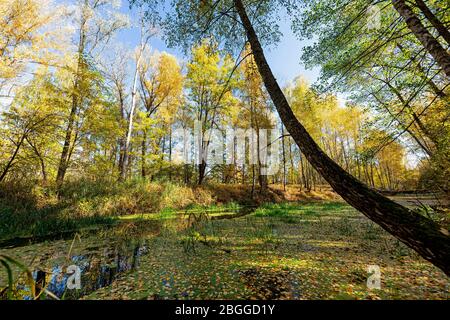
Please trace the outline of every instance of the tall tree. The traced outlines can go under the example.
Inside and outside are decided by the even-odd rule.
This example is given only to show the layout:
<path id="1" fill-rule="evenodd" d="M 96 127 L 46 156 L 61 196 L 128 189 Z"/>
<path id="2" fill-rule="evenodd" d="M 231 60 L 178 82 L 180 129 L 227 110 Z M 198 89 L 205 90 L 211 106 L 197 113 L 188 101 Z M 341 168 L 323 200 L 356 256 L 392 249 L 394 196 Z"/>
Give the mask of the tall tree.
<path id="1" fill-rule="evenodd" d="M 205 40 L 200 44 L 192 49 L 192 58 L 187 67 L 186 84 L 188 101 L 191 111 L 201 127 L 198 137 L 200 141 L 198 143 L 199 152 L 198 167 L 198 184 L 201 185 L 205 179 L 207 167 L 207 159 L 209 152 L 210 140 L 208 134 L 212 129 L 218 129 L 217 125 L 221 117 L 234 102 L 234 98 L 232 94 L 233 81 L 230 77 L 233 66 L 231 58 L 229 55 L 222 56 L 218 50 L 213 40 Z"/>
<path id="2" fill-rule="evenodd" d="M 408 28 L 389 1 L 374 5 L 379 11 L 377 27 L 368 24 L 367 13 L 371 1 L 361 0 L 336 2 L 329 0 L 318 0 L 310 2 L 302 1 L 303 9 L 291 11 L 294 31 L 301 38 L 316 36 L 317 40 L 313 44 L 304 48 L 302 57 L 308 67 L 321 67 L 320 90 L 324 92 L 335 90 L 343 92 L 352 102 L 367 108 L 376 115 L 373 125 L 383 129 L 388 135 L 380 141 L 379 150 L 396 141 L 406 141 L 410 150 L 432 167 L 444 167 L 435 162 L 449 163 L 440 156 L 438 161 L 434 154 L 445 155 L 445 139 L 439 139 L 447 134 L 448 130 L 446 123 L 449 116 L 449 110 L 441 107 L 446 104 L 449 81 L 438 65 Z M 437 1 L 433 4 L 442 18 L 444 9 L 441 2 Z M 434 189 L 441 189 L 442 184 L 435 183 Z"/>
<path id="3" fill-rule="evenodd" d="M 47 73 L 37 75 L 27 86 L 20 89 L 14 99 L 10 108 L 1 115 L 2 119 L 2 128 L 10 143 L 9 149 L 3 146 L 2 150 L 7 157 L 1 165 L 0 176 L 0 182 L 4 180 L 12 168 L 15 167 L 20 158 L 21 153 L 28 144 L 32 148 L 34 153 L 38 156 L 44 180 L 47 178 L 47 172 L 45 168 L 45 160 L 38 148 L 38 140 L 42 140 L 49 148 L 52 142 L 46 139 L 48 132 L 54 132 L 60 123 L 59 108 L 62 99 L 58 96 L 51 78 Z"/>
<path id="4" fill-rule="evenodd" d="M 114 2 L 98 0 L 79 0 L 78 5 L 78 10 L 75 19 L 78 28 L 77 33 L 78 39 L 76 40 L 77 50 L 75 57 L 75 62 L 73 68 L 73 77 L 72 100 L 70 110 L 67 121 L 64 140 L 56 180 L 58 188 L 62 186 L 69 165 L 78 134 L 77 133 L 77 122 L 80 115 L 80 109 L 85 101 L 85 93 L 90 84 L 91 78 L 93 74 L 90 63 L 89 57 L 93 57 L 96 49 L 102 45 L 108 42 L 115 32 L 119 29 L 126 26 L 128 23 L 124 16 L 110 11 L 108 6 L 112 5 L 114 8 Z"/>
<path id="5" fill-rule="evenodd" d="M 8 82 L 20 74 L 31 60 L 36 57 L 36 53 L 42 48 L 42 40 L 48 40 L 48 38 L 43 39 L 39 32 L 40 29 L 48 25 L 52 19 L 51 12 L 45 13 L 49 5 L 48 1 L 24 0 L 2 0 L 0 3 L 0 89 Z"/>
<path id="6" fill-rule="evenodd" d="M 257 5 L 248 3 L 241 0 L 217 1 L 211 4 L 203 2 L 194 4 L 188 4 L 185 11 L 177 10 L 178 15 L 175 24 L 167 23 L 169 28 L 179 23 L 189 21 L 188 26 L 184 25 L 183 29 L 171 30 L 177 35 L 173 38 L 178 40 L 186 35 L 183 31 L 194 29 L 200 27 L 197 31 L 192 32 L 189 38 L 184 40 L 185 44 L 206 30 L 211 32 L 218 30 L 217 36 L 224 36 L 229 43 L 236 43 L 243 30 L 250 44 L 255 60 L 262 78 L 283 123 L 307 159 L 314 167 L 347 202 L 413 249 L 417 251 L 420 255 L 434 264 L 450 275 L 450 237 L 447 230 L 440 228 L 437 224 L 421 215 L 394 202 L 368 187 L 346 172 L 323 152 L 295 116 L 286 98 L 268 64 L 259 38 L 252 21 L 256 22 L 263 40 L 271 39 L 264 31 L 275 26 L 271 24 L 270 11 L 265 11 L 266 7 L 273 8 L 278 5 L 278 1 L 260 1 Z M 236 19 L 229 19 L 221 24 L 214 18 L 216 14 L 227 17 L 230 15 L 222 15 L 223 10 L 228 13 L 232 12 L 237 13 L 240 21 L 236 23 Z M 253 9 L 251 20 L 247 12 L 249 8 Z M 267 19 L 260 19 L 263 14 L 268 14 Z M 189 17 L 195 16 L 195 23 Z"/>
<path id="7" fill-rule="evenodd" d="M 448 78 L 450 78 L 450 55 L 439 42 L 425 27 L 417 16 L 408 4 L 403 0 L 392 0 L 393 5 L 400 15 L 405 21 L 408 27 L 422 44 L 426 50 L 430 53 L 438 64 L 442 69 Z"/>
<path id="8" fill-rule="evenodd" d="M 148 43 L 153 33 L 151 29 L 147 30 L 144 25 L 142 18 L 141 17 L 140 36 L 140 46 L 136 49 L 135 58 L 135 66 L 133 79 L 131 93 L 131 105 L 129 113 L 125 142 L 121 151 L 121 155 L 122 159 L 119 170 L 120 174 L 120 180 L 125 180 L 129 164 L 129 152 L 133 130 L 134 122 L 134 118 L 135 110 L 137 105 L 138 93 L 139 75 L 143 58 L 144 53 L 147 48 Z"/>
<path id="9" fill-rule="evenodd" d="M 309 161 L 322 176 L 328 181 L 335 191 L 339 194 L 349 203 L 385 229 L 421 254 L 421 256 L 435 264 L 448 274 L 450 274 L 450 237 L 445 229 L 441 229 L 436 223 L 398 204 L 369 188 L 343 170 L 322 151 L 294 115 L 266 60 L 261 44 L 246 11 L 244 4 L 241 0 L 235 0 L 234 2 L 252 48 L 260 72 L 264 80 L 267 89 L 272 98 L 280 116 L 287 129 Z"/>
<path id="10" fill-rule="evenodd" d="M 257 174 L 259 184 L 261 192 L 266 190 L 268 186 L 267 175 L 266 176 L 267 165 L 265 157 L 262 156 L 267 153 L 268 143 L 267 138 L 262 141 L 262 129 L 272 129 L 274 125 L 272 124 L 270 115 L 271 112 L 268 95 L 264 88 L 263 83 L 249 46 L 243 51 L 244 57 L 240 67 L 242 71 L 243 77 L 241 88 L 243 93 L 242 102 L 242 119 L 248 119 L 249 127 L 256 136 L 256 164 Z"/>
<path id="11" fill-rule="evenodd" d="M 113 57 L 109 57 L 101 66 L 106 79 L 111 89 L 118 111 L 118 117 L 117 121 L 120 125 L 121 129 L 121 133 L 119 135 L 115 152 L 118 153 L 118 158 L 117 165 L 119 173 L 119 180 L 123 180 L 125 177 L 125 171 L 124 153 L 127 129 L 128 125 L 128 120 L 130 116 L 127 105 L 129 95 L 128 88 L 128 74 L 129 52 L 123 48 L 116 47 L 112 49 Z"/>
<path id="12" fill-rule="evenodd" d="M 163 140 L 165 134 L 170 134 L 170 128 L 174 120 L 174 116 L 181 103 L 182 98 L 183 76 L 181 72 L 181 68 L 176 58 L 168 53 L 164 53 L 154 52 L 152 55 L 147 52 L 145 61 L 140 69 L 139 75 L 140 81 L 140 90 L 144 111 L 142 117 L 142 123 L 140 127 L 142 132 L 141 153 L 142 158 L 141 171 L 142 177 L 146 178 L 147 172 L 147 145 L 150 131 L 153 131 L 153 140 Z M 159 150 L 153 150 L 152 154 L 163 153 Z"/>
<path id="13" fill-rule="evenodd" d="M 415 0 L 416 5 L 430 22 L 433 26 L 438 32 L 441 37 L 446 41 L 449 46 L 450 44 L 450 33 L 449 29 L 445 26 L 431 10 L 423 0 Z"/>

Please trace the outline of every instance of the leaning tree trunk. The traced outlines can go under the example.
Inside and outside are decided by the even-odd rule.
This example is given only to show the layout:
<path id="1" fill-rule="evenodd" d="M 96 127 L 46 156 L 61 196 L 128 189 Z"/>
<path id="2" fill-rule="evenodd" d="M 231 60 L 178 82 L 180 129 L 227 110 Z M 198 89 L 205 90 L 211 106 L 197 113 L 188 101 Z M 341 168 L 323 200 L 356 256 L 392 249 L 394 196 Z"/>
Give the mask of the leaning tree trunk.
<path id="1" fill-rule="evenodd" d="M 417 6 L 431 23 L 433 26 L 443 38 L 447 43 L 449 46 L 450 44 L 450 32 L 446 27 L 434 14 L 428 7 L 423 0 L 415 0 L 415 2 Z"/>
<path id="2" fill-rule="evenodd" d="M 405 0 L 392 0 L 393 5 L 396 10 L 405 21 L 408 27 L 419 41 L 421 42 L 424 47 L 432 56 L 437 63 L 442 69 L 446 75 L 446 76 L 450 78 L 450 55 L 443 47 L 424 26 L 420 20 L 411 8 L 406 4 Z"/>
<path id="3" fill-rule="evenodd" d="M 278 84 L 267 62 L 261 45 L 243 4 L 241 0 L 234 0 L 235 6 L 245 29 L 261 76 L 283 123 L 305 156 L 318 172 L 322 175 L 338 194 L 344 198 L 348 203 L 391 234 L 416 251 L 424 258 L 443 270 L 450 277 L 450 237 L 447 230 L 440 228 L 437 224 L 421 215 L 398 204 L 370 188 L 349 174 L 323 152 L 295 116 L 285 96 Z"/>

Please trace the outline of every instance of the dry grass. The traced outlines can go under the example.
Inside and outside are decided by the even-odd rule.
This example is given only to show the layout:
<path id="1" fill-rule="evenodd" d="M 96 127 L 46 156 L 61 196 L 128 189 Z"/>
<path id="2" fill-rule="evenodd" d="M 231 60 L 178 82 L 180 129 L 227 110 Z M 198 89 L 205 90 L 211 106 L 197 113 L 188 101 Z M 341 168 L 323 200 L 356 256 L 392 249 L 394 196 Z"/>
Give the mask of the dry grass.
<path id="1" fill-rule="evenodd" d="M 261 192 L 257 187 L 252 193 L 252 187 L 248 185 L 214 184 L 202 186 L 188 186 L 169 183 L 161 183 L 138 180 L 121 183 L 106 181 L 79 180 L 66 183 L 58 197 L 54 188 L 34 185 L 3 185 L 0 189 L 0 239 L 22 236 L 45 235 L 50 233 L 71 231 L 98 223 L 109 223 L 109 218 L 118 216 L 155 213 L 165 210 L 182 210 L 196 206 L 225 206 L 229 204 L 258 205 L 266 203 L 274 203 L 319 200 L 334 200 L 338 197 L 328 189 L 322 188 L 315 191 L 306 192 L 298 186 L 288 186 L 284 192 L 282 185 L 270 185 L 267 191 Z"/>

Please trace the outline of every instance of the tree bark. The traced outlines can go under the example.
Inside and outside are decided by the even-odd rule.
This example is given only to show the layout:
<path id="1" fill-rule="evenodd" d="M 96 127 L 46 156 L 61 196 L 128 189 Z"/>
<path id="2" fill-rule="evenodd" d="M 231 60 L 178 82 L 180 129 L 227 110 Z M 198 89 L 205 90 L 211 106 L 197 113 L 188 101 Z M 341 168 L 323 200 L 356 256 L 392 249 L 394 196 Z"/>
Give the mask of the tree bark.
<path id="1" fill-rule="evenodd" d="M 121 171 L 122 176 L 120 177 L 121 181 L 126 179 L 126 172 L 128 171 L 129 161 L 129 151 L 134 123 L 133 120 L 137 102 L 137 85 L 139 69 L 143 51 L 146 45 L 141 45 L 140 51 L 136 63 L 136 68 L 133 81 L 131 106 L 128 124 L 127 133 L 125 141 L 124 149 L 123 154 L 123 164 L 124 168 Z"/>
<path id="2" fill-rule="evenodd" d="M 126 176 L 125 170 L 124 153 L 125 143 L 124 139 L 119 139 L 118 148 L 119 146 L 119 155 L 118 164 L 119 176 L 118 180 L 121 181 L 123 181 L 125 176 Z"/>
<path id="3" fill-rule="evenodd" d="M 187 185 L 191 184 L 190 183 L 190 177 L 189 168 L 189 164 L 185 164 L 184 167 L 184 183 Z"/>
<path id="4" fill-rule="evenodd" d="M 205 177 L 206 169 L 207 165 L 205 161 L 203 159 L 202 161 L 199 165 L 198 163 L 198 185 L 202 185 Z"/>
<path id="5" fill-rule="evenodd" d="M 66 134 L 62 151 L 60 161 L 58 168 L 56 182 L 58 190 L 62 186 L 69 163 L 70 159 L 69 154 L 70 146 L 72 141 L 72 137 L 75 123 L 75 119 L 76 113 L 78 109 L 78 100 L 75 96 L 73 99 L 72 106 L 68 121 L 68 125 L 66 130 Z"/>
<path id="6" fill-rule="evenodd" d="M 445 26 L 433 13 L 428 7 L 423 0 L 415 0 L 415 2 L 417 6 L 438 32 L 441 37 L 446 41 L 449 46 L 450 44 L 450 32 Z"/>
<path id="7" fill-rule="evenodd" d="M 75 76 L 72 97 L 72 103 L 71 110 L 69 115 L 63 147 L 58 168 L 56 180 L 57 188 L 59 190 L 63 183 L 67 169 L 68 168 L 71 155 L 70 151 L 72 142 L 72 137 L 75 126 L 77 111 L 78 113 L 78 108 L 81 102 L 79 89 L 86 63 L 84 56 L 86 43 L 86 29 L 87 20 L 86 16 L 82 13 L 82 19 L 80 23 L 80 33 L 78 47 L 78 55 L 77 68 Z M 85 1 L 85 6 L 87 6 L 87 1 Z"/>
<path id="8" fill-rule="evenodd" d="M 284 127 L 283 125 L 281 126 L 282 132 L 282 149 L 283 167 L 283 190 L 286 191 L 287 178 L 286 165 L 286 156 L 284 131 Z"/>
<path id="9" fill-rule="evenodd" d="M 296 177 L 294 169 L 294 162 L 292 148 L 291 138 L 289 136 L 288 140 L 289 154 L 290 167 L 289 172 L 289 183 L 291 184 L 298 183 L 302 182 L 299 179 L 298 175 L 297 174 L 297 179 L 295 179 Z M 301 158 L 301 154 L 299 154 L 300 156 L 300 160 Z M 284 130 L 284 125 L 283 127 L 283 132 Z"/>
<path id="10" fill-rule="evenodd" d="M 125 180 L 126 174 L 126 170 L 124 158 L 125 146 L 125 142 L 126 138 L 124 137 L 120 137 L 118 141 L 119 156 L 118 163 L 119 176 L 118 180 L 121 181 Z M 120 109 L 121 121 L 126 121 L 125 103 L 123 97 L 124 95 L 120 86 L 118 86 L 119 96 Z"/>
<path id="11" fill-rule="evenodd" d="M 333 188 L 339 194 L 352 206 L 361 212 L 388 232 L 416 251 L 424 258 L 443 270 L 450 277 L 450 237 L 447 230 L 440 228 L 437 224 L 421 215 L 392 201 L 364 184 L 349 174 L 324 153 L 295 116 L 285 96 L 273 74 L 267 62 L 260 42 L 241 0 L 233 0 L 245 30 L 261 75 L 264 81 L 265 85 L 286 128 L 308 160 Z"/>
<path id="12" fill-rule="evenodd" d="M 405 0 L 391 0 L 394 7 L 400 15 L 405 21 L 408 27 L 428 52 L 433 57 L 436 62 L 442 69 L 447 77 L 450 78 L 450 55 L 436 39 L 432 35 L 424 26 L 420 20 L 410 7 L 406 4 Z"/>
<path id="13" fill-rule="evenodd" d="M 146 168 L 146 156 L 147 150 L 146 152 L 147 141 L 147 137 L 146 130 L 143 130 L 143 135 L 141 145 L 141 162 L 142 160 L 141 167 L 141 176 L 144 180 L 145 179 L 147 175 Z"/>
<path id="14" fill-rule="evenodd" d="M 267 176 L 264 171 L 263 166 L 266 166 L 266 160 L 262 161 L 261 156 L 261 138 L 260 134 L 261 134 L 259 126 L 259 123 L 256 116 L 254 108 L 252 106 L 251 110 L 252 118 L 252 126 L 256 131 L 256 139 L 257 147 L 256 145 L 257 155 L 257 160 L 258 166 L 257 170 L 258 174 L 258 181 L 260 188 L 260 193 L 262 193 L 266 191 L 268 186 L 268 181 Z M 266 153 L 267 151 L 267 144 L 264 148 Z"/>

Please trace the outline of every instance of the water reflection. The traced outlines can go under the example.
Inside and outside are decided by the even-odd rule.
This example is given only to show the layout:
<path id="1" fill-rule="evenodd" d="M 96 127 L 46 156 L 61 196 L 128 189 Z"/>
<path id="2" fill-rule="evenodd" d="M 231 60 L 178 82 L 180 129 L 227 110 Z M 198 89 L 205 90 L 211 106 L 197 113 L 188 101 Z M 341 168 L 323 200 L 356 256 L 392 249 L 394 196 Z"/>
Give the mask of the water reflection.
<path id="1" fill-rule="evenodd" d="M 72 256 L 66 265 L 54 265 L 50 273 L 42 277 L 42 270 L 35 270 L 33 273 L 34 279 L 49 291 L 60 298 L 69 299 L 76 299 L 88 294 L 100 288 L 109 286 L 115 278 L 117 274 L 135 269 L 138 267 L 140 257 L 148 252 L 144 239 L 143 241 L 132 241 L 104 248 L 103 253 L 95 252 Z M 73 275 L 67 272 L 68 265 L 73 265 L 78 267 L 81 275 L 81 289 L 74 289 L 68 288 L 68 283 L 69 277 Z"/>
<path id="2" fill-rule="evenodd" d="M 77 299 L 109 285 L 114 281 L 118 274 L 136 269 L 139 265 L 140 258 L 149 252 L 147 244 L 153 237 L 160 233 L 161 223 L 157 221 L 145 221 L 133 223 L 126 223 L 107 231 L 103 230 L 94 235 L 90 234 L 81 237 L 77 236 L 70 241 L 59 240 L 43 244 L 37 244 L 31 251 L 36 250 L 34 261 L 30 267 L 38 293 L 45 287 L 46 293 L 41 295 L 39 299 Z M 30 287 L 22 281 L 19 281 L 16 288 L 22 292 L 22 299 L 32 299 Z M 74 273 L 75 269 L 79 275 L 80 287 L 74 287 L 70 285 L 75 277 Z M 18 247 L 8 252 L 12 254 L 23 249 Z"/>
<path id="3" fill-rule="evenodd" d="M 150 243 L 156 235 L 163 237 L 168 232 L 170 236 L 192 226 L 191 215 L 180 215 L 172 218 L 155 220 L 142 220 L 134 222 L 125 222 L 108 230 L 99 230 L 96 234 L 90 231 L 79 238 L 78 234 L 70 239 L 65 236 L 61 239 L 53 239 L 48 242 L 40 242 L 26 246 L 23 242 L 9 243 L 10 247 L 5 249 L 5 254 L 15 256 L 32 270 L 32 276 L 36 283 L 37 290 L 45 288 L 48 292 L 40 296 L 40 299 L 78 299 L 104 287 L 110 286 L 120 273 L 134 270 L 139 267 L 140 258 L 149 252 Z M 236 218 L 251 213 L 255 208 L 244 208 L 232 213 L 209 217 L 212 220 Z M 73 277 L 72 266 L 79 270 L 81 284 L 79 288 L 73 288 L 68 285 Z M 23 281 L 16 286 L 21 292 L 20 297 L 26 299 L 31 299 L 31 291 Z M 6 284 L 5 281 L 0 281 L 0 287 Z"/>

